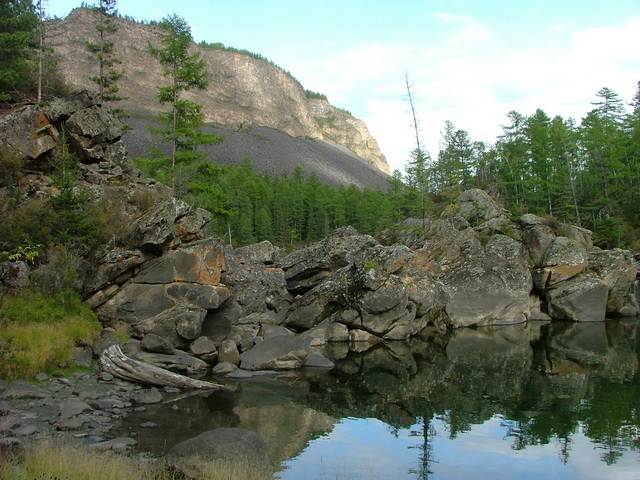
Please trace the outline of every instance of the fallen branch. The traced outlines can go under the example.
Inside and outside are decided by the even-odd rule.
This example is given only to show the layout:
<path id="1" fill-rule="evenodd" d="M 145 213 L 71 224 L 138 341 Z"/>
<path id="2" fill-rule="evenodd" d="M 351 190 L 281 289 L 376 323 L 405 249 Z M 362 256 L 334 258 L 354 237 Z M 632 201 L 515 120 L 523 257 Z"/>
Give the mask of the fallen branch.
<path id="1" fill-rule="evenodd" d="M 119 345 L 112 345 L 101 354 L 99 360 L 100 365 L 103 370 L 119 378 L 130 381 L 157 386 L 168 386 L 182 388 L 188 388 L 218 390 L 228 390 L 227 386 L 195 379 L 175 373 L 147 363 L 135 360 L 125 355 L 122 351 Z"/>

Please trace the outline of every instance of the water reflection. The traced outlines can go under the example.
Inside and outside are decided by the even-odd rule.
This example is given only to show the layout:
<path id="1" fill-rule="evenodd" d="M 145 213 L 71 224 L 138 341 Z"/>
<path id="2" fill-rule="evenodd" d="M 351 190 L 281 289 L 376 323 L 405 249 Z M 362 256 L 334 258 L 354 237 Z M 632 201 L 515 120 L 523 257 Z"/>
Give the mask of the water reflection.
<path id="1" fill-rule="evenodd" d="M 235 426 L 255 430 L 267 441 L 275 468 L 282 466 L 274 477 L 283 479 L 366 478 L 636 478 L 640 477 L 640 378 L 638 374 L 638 321 L 618 320 L 601 323 L 575 324 L 554 323 L 458 330 L 446 338 L 387 343 L 360 353 L 346 353 L 344 344 L 330 347 L 337 368 L 326 374 L 294 374 L 239 383 L 236 392 L 189 396 L 170 404 L 150 408 L 142 415 L 129 418 L 121 428 L 139 433 L 141 447 L 159 452 L 184 439 L 213 428 Z M 140 423 L 154 421 L 162 425 L 153 429 L 141 429 Z"/>

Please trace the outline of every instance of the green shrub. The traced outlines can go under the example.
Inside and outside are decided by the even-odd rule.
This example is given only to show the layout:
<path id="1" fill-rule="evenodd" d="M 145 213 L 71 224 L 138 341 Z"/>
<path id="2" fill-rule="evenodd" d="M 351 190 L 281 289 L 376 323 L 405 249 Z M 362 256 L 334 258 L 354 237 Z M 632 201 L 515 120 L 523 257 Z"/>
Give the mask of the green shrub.
<path id="1" fill-rule="evenodd" d="M 75 346 L 91 344 L 98 335 L 101 327 L 93 311 L 73 292 L 62 292 L 50 297 L 34 291 L 24 291 L 17 295 L 4 294 L 0 300 L 0 379 L 30 378 L 40 372 L 48 372 L 60 368 L 73 367 L 72 352 Z"/>

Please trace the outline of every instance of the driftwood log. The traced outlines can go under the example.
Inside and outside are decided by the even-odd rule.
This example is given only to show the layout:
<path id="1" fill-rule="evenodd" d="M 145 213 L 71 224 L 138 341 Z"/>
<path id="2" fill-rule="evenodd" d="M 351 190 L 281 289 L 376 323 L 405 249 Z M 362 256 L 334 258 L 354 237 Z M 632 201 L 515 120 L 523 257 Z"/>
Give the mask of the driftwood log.
<path id="1" fill-rule="evenodd" d="M 122 351 L 119 345 L 113 345 L 108 348 L 100 355 L 99 360 L 100 365 L 103 370 L 119 378 L 130 381 L 157 386 L 168 386 L 182 388 L 204 389 L 215 390 L 228 390 L 226 386 L 214 383 L 193 379 L 147 363 L 135 360 L 125 355 Z"/>

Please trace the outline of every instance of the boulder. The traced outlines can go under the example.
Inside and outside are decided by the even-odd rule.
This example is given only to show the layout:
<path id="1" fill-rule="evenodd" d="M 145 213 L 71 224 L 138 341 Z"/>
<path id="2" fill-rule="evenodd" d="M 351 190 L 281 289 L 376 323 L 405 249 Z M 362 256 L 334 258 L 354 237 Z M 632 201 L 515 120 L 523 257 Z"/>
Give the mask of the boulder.
<path id="1" fill-rule="evenodd" d="M 220 311 L 220 316 L 226 316 L 232 319 L 246 317 L 252 314 L 263 314 L 268 313 L 273 315 L 277 323 L 281 323 L 290 305 L 293 298 L 287 289 L 287 285 L 283 271 L 270 262 L 268 252 L 269 248 L 263 243 L 256 247 L 250 246 L 235 250 L 226 252 L 227 269 L 222 275 L 221 280 L 224 285 L 228 286 L 231 292 L 231 297 Z"/>
<path id="2" fill-rule="evenodd" d="M 493 235 L 485 247 L 483 254 L 470 256 L 452 266 L 448 272 L 440 278 L 449 297 L 445 308 L 452 328 L 463 327 L 512 324 L 524 322 L 530 316 L 529 303 L 529 294 L 533 285 L 531 274 L 529 270 L 527 251 L 521 243 L 503 235 Z"/>
<path id="3" fill-rule="evenodd" d="M 256 345 L 251 349 L 241 354 L 240 359 L 240 368 L 247 370 L 288 370 L 300 368 L 305 364 L 305 360 L 310 351 L 309 341 L 305 338 L 298 336 L 289 337 L 279 336 L 264 341 Z"/>
<path id="4" fill-rule="evenodd" d="M 266 240 L 259 243 L 235 249 L 233 253 L 238 258 L 240 262 L 245 263 L 258 264 L 260 263 L 270 265 L 275 263 L 280 254 L 280 248 L 273 245 L 268 241 Z"/>
<path id="5" fill-rule="evenodd" d="M 164 338 L 152 333 L 149 333 L 143 337 L 140 343 L 141 348 L 146 352 L 166 354 L 171 355 L 175 353 L 175 348 L 171 342 Z"/>
<path id="6" fill-rule="evenodd" d="M 0 282 L 10 288 L 23 288 L 29 285 L 31 270 L 25 261 L 15 261 L 13 262 L 0 262 Z"/>
<path id="7" fill-rule="evenodd" d="M 486 221 L 497 217 L 506 213 L 504 209 L 500 207 L 494 199 L 490 197 L 488 193 L 479 189 L 471 189 L 463 192 L 459 195 L 457 200 L 460 204 L 460 213 L 462 217 L 470 223 L 477 225 Z"/>
<path id="8" fill-rule="evenodd" d="M 282 259 L 280 265 L 284 273 L 288 289 L 292 292 L 297 294 L 306 292 L 352 261 L 362 251 L 377 244 L 373 238 L 367 235 L 361 235 L 351 227 L 345 227 L 337 230 L 321 242 L 314 243 L 300 250 L 293 252 Z"/>
<path id="9" fill-rule="evenodd" d="M 252 431 L 236 428 L 218 428 L 204 433 L 175 445 L 170 449 L 166 456 L 167 463 L 179 471 L 188 478 L 207 478 L 212 471 L 219 470 L 221 465 L 225 465 L 224 471 L 240 472 L 239 478 L 262 480 L 271 478 L 267 444 L 259 435 Z"/>
<path id="10" fill-rule="evenodd" d="M 132 241 L 140 250 L 161 253 L 180 244 L 183 237 L 187 241 L 191 241 L 194 237 L 200 237 L 194 232 L 201 232 L 205 225 L 210 221 L 211 216 L 209 212 L 194 210 L 182 200 L 171 197 L 159 204 L 152 210 L 137 220 L 134 225 L 134 231 L 132 235 Z"/>
<path id="11" fill-rule="evenodd" d="M 530 214 L 525 214 L 520 219 L 520 223 L 523 229 L 523 240 L 530 253 L 530 257 L 536 266 L 541 266 L 542 258 L 549 246 L 556 237 L 556 234 L 543 218 Z"/>
<path id="12" fill-rule="evenodd" d="M 540 259 L 539 266 L 534 272 L 534 282 L 536 287 L 539 291 L 543 291 L 547 288 L 552 288 L 559 283 L 574 277 L 586 269 L 589 263 L 587 251 L 583 245 L 577 241 L 566 237 L 557 237 L 553 239 Z"/>
<path id="13" fill-rule="evenodd" d="M 608 288 L 603 281 L 589 274 L 584 273 L 560 283 L 554 287 L 545 291 L 545 297 L 548 313 L 552 319 L 576 321 L 604 321 L 607 308 Z"/>
<path id="14" fill-rule="evenodd" d="M 238 350 L 237 346 L 235 342 L 231 340 L 224 340 L 218 349 L 218 363 L 229 363 L 235 365 L 240 365 L 240 354 Z"/>
<path id="15" fill-rule="evenodd" d="M 357 300 L 358 289 L 352 288 L 352 269 L 350 265 L 341 269 L 326 279 L 314 288 L 303 295 L 296 297 L 292 304 L 287 317 L 285 321 L 286 325 L 296 330 L 308 330 L 343 307 L 354 305 Z"/>
<path id="16" fill-rule="evenodd" d="M 638 271 L 630 251 L 618 249 L 606 250 L 595 248 L 589 252 L 589 267 L 605 284 L 608 288 L 607 305 L 606 309 L 607 313 L 618 314 L 624 316 L 634 316 L 640 313 L 635 292 L 635 283 Z"/>

